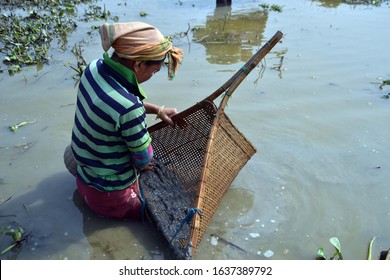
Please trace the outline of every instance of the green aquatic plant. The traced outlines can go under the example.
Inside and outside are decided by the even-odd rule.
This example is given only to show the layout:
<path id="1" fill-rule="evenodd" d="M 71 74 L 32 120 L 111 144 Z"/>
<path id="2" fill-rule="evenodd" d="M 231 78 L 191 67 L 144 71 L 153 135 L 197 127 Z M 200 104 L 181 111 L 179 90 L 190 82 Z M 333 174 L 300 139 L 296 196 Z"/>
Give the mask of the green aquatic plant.
<path id="1" fill-rule="evenodd" d="M 329 241 L 333 246 L 335 249 L 335 254 L 334 252 L 333 256 L 329 257 L 325 254 L 325 250 L 322 247 L 317 250 L 317 255 L 318 255 L 317 259 L 323 260 L 327 260 L 327 259 L 331 260 L 335 260 L 335 259 L 339 260 L 343 260 L 343 257 L 341 251 L 341 245 L 339 240 L 337 237 L 333 237 L 329 239 Z"/>
<path id="2" fill-rule="evenodd" d="M 325 251 L 322 247 L 317 250 L 317 255 L 316 259 L 319 260 L 342 260 L 344 259 L 341 252 L 341 247 L 339 239 L 337 237 L 333 237 L 329 239 L 329 240 L 335 249 L 335 252 L 332 257 L 328 257 L 325 253 Z M 372 250 L 374 242 L 377 238 L 375 236 L 370 242 L 368 248 L 367 260 L 372 260 Z M 379 259 L 382 260 L 390 260 L 390 249 L 381 252 L 380 255 Z"/>
<path id="3" fill-rule="evenodd" d="M 84 71 L 87 65 L 87 63 L 83 56 L 83 50 L 80 43 L 78 45 L 76 44 L 73 46 L 72 51 L 77 60 L 77 65 L 76 67 L 70 66 L 77 74 L 72 77 L 75 79 L 79 79 Z"/>
<path id="4" fill-rule="evenodd" d="M 367 259 L 370 260 L 372 259 L 372 249 L 374 242 L 376 238 L 375 236 L 370 242 L 368 248 L 368 254 Z"/>
<path id="5" fill-rule="evenodd" d="M 21 123 L 9 126 L 10 131 L 14 132 L 18 130 L 20 126 L 21 127 L 29 124 L 32 124 L 36 122 L 34 121 L 25 121 L 21 122 Z"/>
<path id="6" fill-rule="evenodd" d="M 260 7 L 265 10 L 278 12 L 282 12 L 282 6 L 275 4 L 270 4 L 262 3 L 258 5 L 260 6 Z"/>
<path id="7" fill-rule="evenodd" d="M 379 82 L 373 82 L 371 83 L 379 85 L 379 89 L 382 90 L 383 90 L 385 86 L 390 86 L 390 80 L 383 80 L 382 78 L 378 78 Z M 383 95 L 382 98 L 387 99 L 389 99 L 390 97 L 390 93 L 387 93 Z"/>
<path id="8" fill-rule="evenodd" d="M 107 20 L 111 14 L 106 8 L 95 5 L 88 5 L 82 17 L 78 19 L 78 5 L 92 2 L 92 0 L 29 0 L 25 1 L 15 0 L 6 0 L 1 2 L 0 27 L 0 58 L 7 67 L 9 75 L 13 75 L 21 71 L 24 67 L 32 65 L 42 65 L 50 61 L 49 51 L 54 40 L 58 42 L 60 51 L 65 51 L 68 46 L 68 37 L 70 33 L 74 32 L 77 27 L 77 20 L 89 21 L 94 20 Z M 114 17 L 113 20 L 118 21 L 119 17 Z M 1 69 L 0 74 L 6 71 Z"/>
<path id="9" fill-rule="evenodd" d="M 0 232 L 4 234 L 2 235 L 10 236 L 12 239 L 12 243 L 7 247 L 0 252 L 0 256 L 8 252 L 14 248 L 20 246 L 31 237 L 31 232 L 26 234 L 22 226 L 18 225 L 17 224 L 17 228 L 11 227 L 12 226 L 0 228 Z"/>
<path id="10" fill-rule="evenodd" d="M 272 4 L 271 7 L 270 11 L 271 9 L 271 11 L 282 12 L 282 6 L 276 4 Z"/>
<path id="11" fill-rule="evenodd" d="M 376 79 L 380 81 L 378 82 L 372 82 L 370 83 L 379 85 L 379 89 L 382 90 L 383 90 L 385 86 L 389 86 L 390 84 L 390 80 L 384 80 L 381 78 Z"/>
<path id="12" fill-rule="evenodd" d="M 104 3 L 103 10 L 100 6 L 94 5 L 89 5 L 88 10 L 85 10 L 84 16 L 83 19 L 84 21 L 88 21 L 93 20 L 91 21 L 102 20 L 106 20 L 110 17 L 111 13 L 111 12 L 107 10 L 105 5 Z"/>
<path id="13" fill-rule="evenodd" d="M 11 76 L 21 71 L 21 69 L 22 69 L 20 65 L 13 65 L 9 67 L 8 70 L 9 75 Z"/>
<path id="14" fill-rule="evenodd" d="M 67 36 L 70 32 L 74 31 L 77 25 L 75 21 L 71 16 L 74 12 L 74 7 L 66 6 L 57 6 L 53 7 L 54 4 L 50 3 L 46 5 L 42 1 L 28 2 L 23 8 L 26 13 L 13 11 L 17 6 L 12 5 L 9 10 L 5 10 L 0 16 L 0 51 L 3 55 L 3 63 L 10 67 L 9 74 L 14 74 L 20 71 L 20 68 L 25 66 L 48 62 L 49 58 L 48 53 L 52 39 L 57 38 L 62 50 L 67 43 Z"/>
<path id="15" fill-rule="evenodd" d="M 389 85 L 390 85 L 390 80 L 383 80 L 380 85 L 379 88 L 382 90 L 384 86 Z"/>
<path id="16" fill-rule="evenodd" d="M 380 252 L 379 260 L 390 260 L 390 247 L 389 249 L 384 251 Z M 370 242 L 368 248 L 368 254 L 367 258 L 368 260 L 372 260 L 372 249 L 374 242 L 376 238 L 375 236 Z"/>

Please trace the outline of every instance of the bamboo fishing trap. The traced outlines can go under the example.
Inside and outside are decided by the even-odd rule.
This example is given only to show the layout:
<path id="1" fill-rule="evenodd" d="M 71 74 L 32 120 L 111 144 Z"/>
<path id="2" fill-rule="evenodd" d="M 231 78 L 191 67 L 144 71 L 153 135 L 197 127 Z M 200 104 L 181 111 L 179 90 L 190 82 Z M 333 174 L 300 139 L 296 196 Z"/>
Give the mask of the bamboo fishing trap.
<path id="1" fill-rule="evenodd" d="M 209 96 L 173 117 L 174 125 L 169 125 L 163 122 L 159 122 L 148 129 L 152 139 L 152 144 L 156 160 L 156 170 L 142 172 L 140 178 L 140 187 L 145 198 L 147 211 L 169 243 L 175 258 L 182 259 L 191 259 L 194 255 L 199 244 L 207 228 L 224 195 L 240 171 L 257 150 L 233 124 L 225 112 L 225 108 L 231 95 L 244 79 L 282 38 L 283 34 L 279 31 L 224 84 Z M 69 148 L 64 155 L 65 164 L 74 175 L 74 161 L 69 159 L 71 151 Z M 213 102 L 223 94 L 218 107 Z"/>

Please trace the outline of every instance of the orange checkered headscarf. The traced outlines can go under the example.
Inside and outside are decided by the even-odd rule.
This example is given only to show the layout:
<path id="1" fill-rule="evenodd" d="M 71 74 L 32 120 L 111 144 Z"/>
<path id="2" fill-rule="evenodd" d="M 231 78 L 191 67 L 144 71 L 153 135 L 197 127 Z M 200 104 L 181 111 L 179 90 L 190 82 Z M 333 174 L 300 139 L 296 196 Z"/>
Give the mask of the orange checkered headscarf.
<path id="1" fill-rule="evenodd" d="M 163 36 L 158 29 L 148 24 L 141 22 L 129 22 L 127 23 L 117 23 L 111 24 L 105 23 L 100 28 L 100 34 L 104 51 L 108 51 L 112 47 L 119 57 L 145 61 L 148 60 L 162 60 L 168 55 L 168 78 L 171 79 L 175 76 L 179 64 L 182 60 L 183 52 L 180 48 L 173 47 L 171 39 Z"/>

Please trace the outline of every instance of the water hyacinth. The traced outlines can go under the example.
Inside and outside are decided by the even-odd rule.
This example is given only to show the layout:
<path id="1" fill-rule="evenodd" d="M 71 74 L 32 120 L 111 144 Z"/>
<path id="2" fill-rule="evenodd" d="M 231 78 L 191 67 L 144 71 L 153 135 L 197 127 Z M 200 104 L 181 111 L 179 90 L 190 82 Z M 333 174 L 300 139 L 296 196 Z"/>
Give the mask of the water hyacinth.
<path id="1" fill-rule="evenodd" d="M 17 73 L 25 66 L 47 63 L 49 60 L 48 54 L 51 44 L 54 39 L 58 40 L 59 48 L 63 51 L 67 48 L 68 40 L 68 35 L 74 31 L 77 27 L 78 6 L 80 4 L 89 4 L 92 0 L 57 1 L 59 0 L 35 0 L 23 1 L 7 0 L 1 2 L 0 9 L 0 57 L 7 68 L 10 75 Z M 105 7 L 103 9 L 95 5 L 89 5 L 85 11 L 82 20 L 87 21 L 101 19 L 107 19 L 110 14 Z"/>

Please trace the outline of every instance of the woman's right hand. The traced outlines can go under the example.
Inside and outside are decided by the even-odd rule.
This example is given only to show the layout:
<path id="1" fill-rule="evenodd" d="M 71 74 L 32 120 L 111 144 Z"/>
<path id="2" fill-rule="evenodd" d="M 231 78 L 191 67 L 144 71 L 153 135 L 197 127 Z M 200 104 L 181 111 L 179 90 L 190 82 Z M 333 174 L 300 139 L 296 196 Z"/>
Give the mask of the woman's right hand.
<path id="1" fill-rule="evenodd" d="M 158 118 L 167 123 L 170 125 L 174 125 L 174 122 L 172 121 L 172 117 L 178 113 L 176 108 L 174 108 L 160 107 L 159 112 L 158 110 L 157 118 Z"/>

